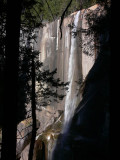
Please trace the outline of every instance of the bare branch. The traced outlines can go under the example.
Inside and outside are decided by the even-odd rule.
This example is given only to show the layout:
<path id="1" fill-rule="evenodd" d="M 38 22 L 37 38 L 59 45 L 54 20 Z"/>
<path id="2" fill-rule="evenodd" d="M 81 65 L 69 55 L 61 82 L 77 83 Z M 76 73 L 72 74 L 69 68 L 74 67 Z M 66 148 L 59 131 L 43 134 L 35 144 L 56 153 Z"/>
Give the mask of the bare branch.
<path id="1" fill-rule="evenodd" d="M 70 1 L 64 11 L 61 17 L 60 28 L 59 26 L 61 34 L 60 40 L 61 38 L 62 40 L 62 25 L 64 17 L 66 12 L 70 6 L 72 2 L 72 0 L 70 0 Z"/>

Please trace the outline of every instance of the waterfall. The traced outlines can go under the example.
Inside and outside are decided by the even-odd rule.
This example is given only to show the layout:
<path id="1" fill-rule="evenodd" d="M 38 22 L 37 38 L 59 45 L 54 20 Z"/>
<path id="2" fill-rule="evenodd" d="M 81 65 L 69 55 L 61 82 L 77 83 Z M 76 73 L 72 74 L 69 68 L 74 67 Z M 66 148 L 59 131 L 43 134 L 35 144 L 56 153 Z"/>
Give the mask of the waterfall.
<path id="1" fill-rule="evenodd" d="M 59 19 L 57 22 L 57 35 L 56 46 L 56 50 L 58 50 L 58 46 L 59 34 Z"/>
<path id="2" fill-rule="evenodd" d="M 71 95 L 74 94 L 72 91 L 73 80 L 75 67 L 75 62 L 74 55 L 76 50 L 76 46 L 77 42 L 76 37 L 72 36 L 71 37 L 71 45 L 70 52 L 69 63 L 68 76 L 68 80 L 70 83 L 69 87 L 69 91 L 66 96 L 65 102 L 65 106 L 64 121 L 64 125 L 66 129 L 66 123 L 67 125 L 70 120 L 74 112 L 76 101 L 75 95 Z M 72 29 L 72 33 L 75 33 L 77 30 L 78 23 L 80 14 L 80 11 L 78 11 L 76 15 L 74 17 L 74 28 Z"/>

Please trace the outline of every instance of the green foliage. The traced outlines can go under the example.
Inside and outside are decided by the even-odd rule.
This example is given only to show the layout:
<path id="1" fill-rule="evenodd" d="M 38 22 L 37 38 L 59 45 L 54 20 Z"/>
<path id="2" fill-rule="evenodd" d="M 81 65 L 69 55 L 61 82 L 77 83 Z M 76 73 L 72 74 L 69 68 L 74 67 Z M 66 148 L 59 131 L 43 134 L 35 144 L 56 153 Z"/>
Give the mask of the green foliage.
<path id="1" fill-rule="evenodd" d="M 53 101 L 60 102 L 58 101 L 63 99 L 65 95 L 64 94 L 60 94 L 59 91 L 65 89 L 63 90 L 67 90 L 67 87 L 69 83 L 67 82 L 68 83 L 61 82 L 59 78 L 54 78 L 54 77 L 57 72 L 57 70 L 56 69 L 51 72 L 49 70 L 45 70 L 39 69 L 39 73 L 36 77 L 37 83 L 38 81 L 38 85 L 37 98 L 38 98 L 37 102 L 39 106 L 45 106 L 49 104 Z"/>
<path id="2" fill-rule="evenodd" d="M 33 2 L 31 6 L 30 3 L 28 7 L 28 4 L 26 8 L 25 7 L 22 16 L 22 20 L 26 25 L 30 24 L 29 25 L 39 26 L 40 23 L 41 25 L 42 20 L 51 21 L 55 20 L 56 19 L 60 18 L 66 7 L 70 0 L 36 0 L 34 4 Z M 72 13 L 81 9 L 90 7 L 91 6 L 95 4 L 97 0 L 72 0 L 72 2 L 70 6 L 66 12 L 65 16 L 67 16 Z"/>
<path id="3" fill-rule="evenodd" d="M 37 27 L 41 25 L 42 25 L 41 10 L 42 12 L 42 3 L 38 1 L 38 2 L 34 0 L 35 1 L 30 0 L 28 1 L 24 0 L 23 7 L 22 16 L 21 14 L 22 27 L 33 28 Z"/>
<path id="4" fill-rule="evenodd" d="M 55 19 L 59 18 L 59 16 L 60 18 L 70 0 L 47 0 L 48 3 L 51 9 L 53 15 Z M 72 0 L 72 2 L 70 6 L 67 11 L 65 16 L 67 16 L 72 13 L 81 9 L 90 7 L 91 6 L 97 3 L 95 2 L 98 0 Z M 44 1 L 42 11 L 44 21 L 45 20 L 53 21 L 51 20 L 53 20 L 51 14 L 51 13 L 48 7 L 47 3 L 45 3 L 45 0 Z"/>
<path id="5" fill-rule="evenodd" d="M 52 13 L 54 17 L 54 19 L 56 19 L 60 17 L 61 17 L 62 14 L 66 7 L 69 2 L 69 0 L 47 0 L 48 3 L 51 9 L 51 11 L 49 9 L 47 3 L 44 1 L 46 0 L 44 0 L 43 9 L 43 13 L 42 11 L 43 15 L 43 18 L 44 20 L 53 21 L 53 16 L 52 18 L 51 13 L 52 11 Z M 66 16 L 70 14 L 75 11 L 80 9 L 79 2 L 75 0 L 73 0 L 71 5 L 68 10 L 66 14 Z"/>
<path id="6" fill-rule="evenodd" d="M 85 0 L 84 2 L 83 0 L 82 8 L 85 9 L 90 7 L 96 4 L 97 0 Z"/>

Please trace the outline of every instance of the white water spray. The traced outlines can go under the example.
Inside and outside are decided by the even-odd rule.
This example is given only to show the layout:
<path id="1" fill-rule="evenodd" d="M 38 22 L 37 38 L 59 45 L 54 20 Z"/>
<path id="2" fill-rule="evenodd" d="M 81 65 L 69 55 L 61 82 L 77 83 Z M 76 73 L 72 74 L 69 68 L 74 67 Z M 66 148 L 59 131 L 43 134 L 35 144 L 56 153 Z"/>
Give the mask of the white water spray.
<path id="1" fill-rule="evenodd" d="M 71 47 L 69 61 L 68 77 L 68 81 L 70 82 L 69 89 L 69 91 L 66 96 L 65 105 L 64 121 L 64 125 L 66 128 L 66 123 L 67 125 L 74 113 L 76 101 L 75 95 L 72 95 L 74 96 L 71 95 L 76 93 L 72 93 L 72 88 L 74 73 L 75 67 L 75 63 L 74 54 L 76 50 L 76 46 L 77 42 L 76 41 L 76 37 L 72 36 L 71 37 Z M 80 11 L 78 11 L 74 18 L 74 23 L 75 27 L 72 29 L 72 33 L 75 33 L 77 30 L 78 23 L 80 14 Z"/>
<path id="2" fill-rule="evenodd" d="M 58 46 L 59 36 L 59 19 L 57 22 L 57 37 L 56 46 L 56 50 L 58 50 Z"/>

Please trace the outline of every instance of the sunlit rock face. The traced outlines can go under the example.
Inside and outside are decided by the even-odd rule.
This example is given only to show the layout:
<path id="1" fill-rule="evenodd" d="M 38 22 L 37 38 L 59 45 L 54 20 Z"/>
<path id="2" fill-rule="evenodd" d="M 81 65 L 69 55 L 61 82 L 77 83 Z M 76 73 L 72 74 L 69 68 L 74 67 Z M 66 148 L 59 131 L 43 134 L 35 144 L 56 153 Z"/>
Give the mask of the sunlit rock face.
<path id="1" fill-rule="evenodd" d="M 74 13 L 65 18 L 62 25 L 62 38 L 60 39 L 61 34 L 60 31 L 59 27 L 60 23 L 60 20 L 57 20 L 51 23 L 47 23 L 44 27 L 37 31 L 38 38 L 37 39 L 37 44 L 33 44 L 35 49 L 40 51 L 39 60 L 43 62 L 44 66 L 44 69 L 50 69 L 50 71 L 55 70 L 53 69 L 57 68 L 57 73 L 56 77 L 60 78 L 62 82 L 63 81 L 66 82 L 70 81 L 69 89 L 64 100 L 59 103 L 53 103 L 49 106 L 45 108 L 47 109 L 42 108 L 42 111 L 37 114 L 39 119 L 41 123 L 41 128 L 39 129 L 39 133 L 43 131 L 45 129 L 46 125 L 51 124 L 53 123 L 55 118 L 59 117 L 59 110 L 65 111 L 64 112 L 64 124 L 68 122 L 71 118 L 77 105 L 80 101 L 81 97 L 79 93 L 79 85 L 75 82 L 77 82 L 84 79 L 93 65 L 95 60 L 94 40 L 93 35 L 89 36 L 86 36 L 85 33 L 77 32 L 80 28 L 87 29 L 88 27 L 87 22 L 86 24 L 85 16 L 86 12 L 83 10 Z M 90 9 L 94 9 L 98 6 L 94 6 L 94 7 Z M 90 50 L 91 46 L 93 46 L 93 50 Z M 92 42 L 91 43 L 90 39 L 93 38 Z M 85 46 L 89 44 L 89 46 Z M 53 116 L 56 115 L 56 117 Z"/>

